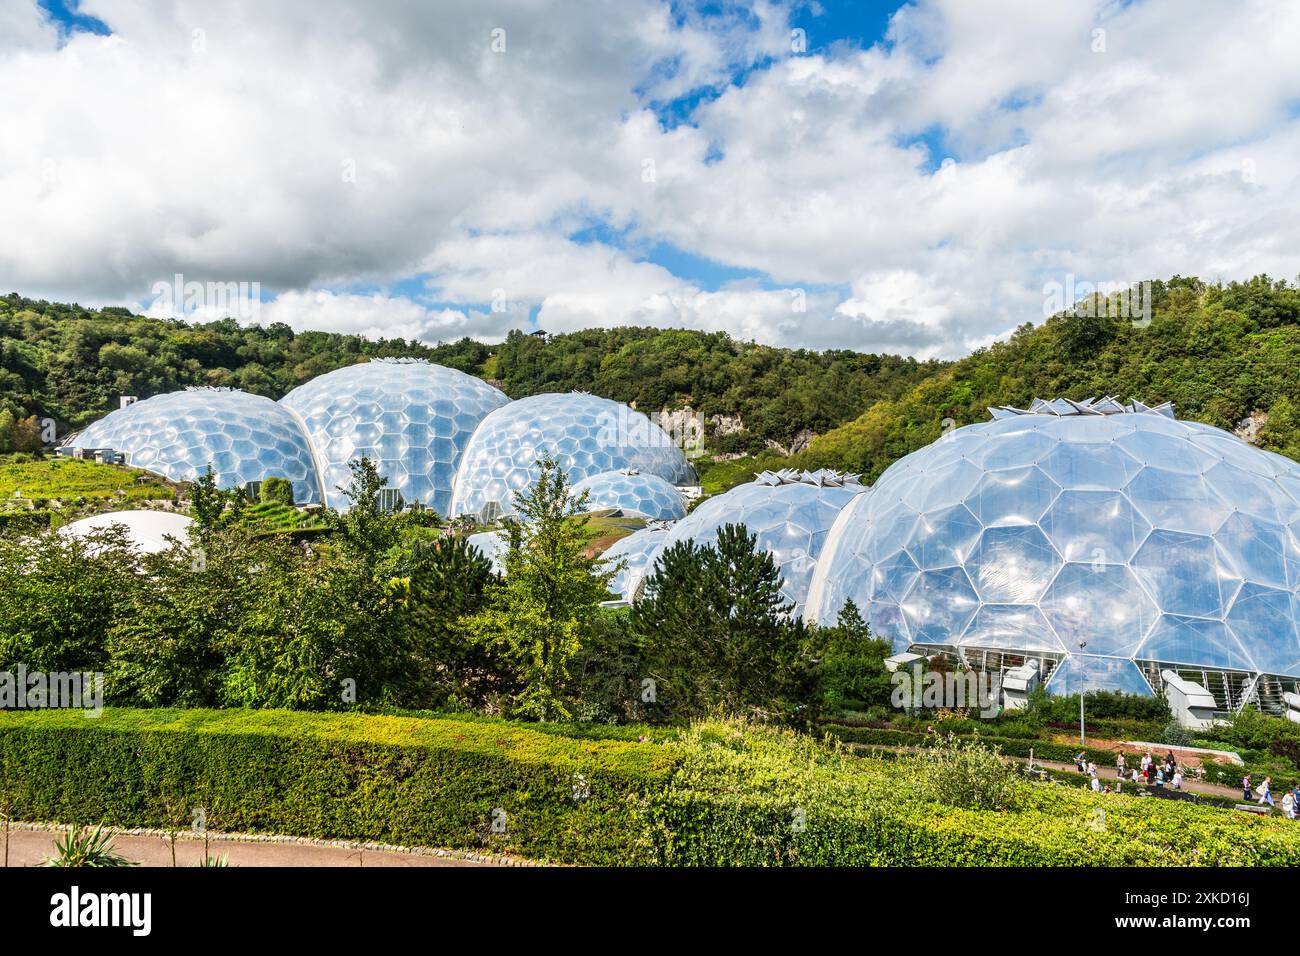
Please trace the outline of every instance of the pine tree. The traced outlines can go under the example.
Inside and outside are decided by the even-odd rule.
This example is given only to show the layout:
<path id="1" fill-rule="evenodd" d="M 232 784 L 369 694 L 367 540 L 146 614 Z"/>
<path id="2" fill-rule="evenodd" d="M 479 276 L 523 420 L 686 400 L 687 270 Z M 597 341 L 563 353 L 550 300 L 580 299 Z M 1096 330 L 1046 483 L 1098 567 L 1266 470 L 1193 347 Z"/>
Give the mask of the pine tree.
<path id="1" fill-rule="evenodd" d="M 643 643 L 651 676 L 658 682 L 661 698 L 675 718 L 693 718 L 717 709 L 733 713 L 760 711 L 791 715 L 804 710 L 814 695 L 808 633 L 801 620 L 790 616 L 794 606 L 781 594 L 782 580 L 773 556 L 762 548 L 742 524 L 721 527 L 714 545 L 699 547 L 684 541 L 664 551 L 647 583 L 645 594 L 631 612 L 631 627 Z"/>

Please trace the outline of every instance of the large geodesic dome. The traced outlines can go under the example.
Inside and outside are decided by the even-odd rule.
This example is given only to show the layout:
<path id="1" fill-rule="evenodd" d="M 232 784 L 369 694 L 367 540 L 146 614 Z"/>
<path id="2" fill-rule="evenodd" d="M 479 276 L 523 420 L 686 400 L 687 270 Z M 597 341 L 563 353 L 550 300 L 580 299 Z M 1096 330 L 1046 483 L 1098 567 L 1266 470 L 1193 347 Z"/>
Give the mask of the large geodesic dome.
<path id="1" fill-rule="evenodd" d="M 152 397 L 116 410 L 86 428 L 71 442 L 72 447 L 113 449 L 123 454 L 128 465 L 153 472 L 175 481 L 193 481 L 202 475 L 210 465 L 220 488 L 234 488 L 272 476 L 285 478 L 293 483 L 295 498 L 299 503 L 318 503 L 322 495 L 308 440 L 294 415 L 270 399 L 232 389 L 198 387 Z"/>
<path id="2" fill-rule="evenodd" d="M 490 413 L 475 431 L 461 460 L 449 515 L 513 514 L 515 493 L 534 483 L 539 475 L 538 461 L 549 454 L 562 466 L 571 485 L 593 475 L 627 468 L 655 475 L 673 484 L 693 480 L 693 469 L 673 440 L 647 417 L 623 404 L 583 393 L 542 394 L 515 401 Z"/>
<path id="3" fill-rule="evenodd" d="M 569 492 L 575 499 L 583 493 L 588 495 L 587 510 L 615 509 L 636 514 L 650 519 L 666 521 L 682 518 L 686 513 L 685 500 L 674 486 L 657 475 L 624 470 L 613 472 L 604 472 L 584 478 L 573 485 Z"/>
<path id="4" fill-rule="evenodd" d="M 419 503 L 445 515 L 450 504 L 456 468 L 473 431 L 489 413 L 510 401 L 503 393 L 480 379 L 456 370 L 414 359 L 378 359 L 320 375 L 288 393 L 280 403 L 300 418 L 316 453 L 327 505 L 346 508 L 347 499 L 340 489 L 350 485 L 349 461 L 364 457 L 371 459 L 407 503 Z"/>
<path id="5" fill-rule="evenodd" d="M 635 599 L 639 586 L 669 531 L 664 526 L 649 526 L 615 541 L 601 556 L 611 566 L 621 560 L 623 564 L 616 572 L 609 585 L 611 592 L 630 602 Z"/>
<path id="6" fill-rule="evenodd" d="M 721 526 L 742 523 L 756 539 L 756 546 L 772 553 L 782 576 L 782 597 L 794 604 L 793 614 L 802 614 L 811 579 L 829 530 L 842 509 L 866 490 L 854 476 L 844 476 L 829 472 L 764 472 L 753 481 L 706 500 L 682 520 L 672 524 L 645 572 L 649 574 L 659 554 L 681 541 L 691 540 L 698 546 L 715 544 Z"/>
<path id="7" fill-rule="evenodd" d="M 829 624 L 852 598 L 876 631 L 900 649 L 915 646 L 952 649 L 965 658 L 1037 658 L 1050 670 L 1049 692 L 1107 689 L 1150 694 L 1164 669 L 1201 671 L 1226 707 L 1262 676 L 1300 677 L 1300 464 L 1253 447 L 1218 428 L 1174 419 L 1171 408 L 1107 400 L 1037 402 L 1028 410 L 993 408 L 994 420 L 954 430 L 932 444 L 892 464 L 871 489 L 840 514 L 825 546 L 809 593 L 808 617 Z"/>

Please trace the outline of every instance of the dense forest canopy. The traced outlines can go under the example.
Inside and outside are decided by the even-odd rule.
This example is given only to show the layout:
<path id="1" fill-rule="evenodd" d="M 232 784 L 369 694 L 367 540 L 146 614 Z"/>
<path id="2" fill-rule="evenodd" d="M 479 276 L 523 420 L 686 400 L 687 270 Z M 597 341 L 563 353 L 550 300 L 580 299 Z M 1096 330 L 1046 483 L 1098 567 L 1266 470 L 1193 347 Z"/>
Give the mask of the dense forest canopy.
<path id="1" fill-rule="evenodd" d="M 33 415 L 55 417 L 62 429 L 82 427 L 116 407 L 118 395 L 147 397 L 191 385 L 231 386 L 276 399 L 312 377 L 375 356 L 415 356 L 488 378 L 514 398 L 550 391 L 582 390 L 637 405 L 644 412 L 687 405 L 705 415 L 740 416 L 747 433 L 730 439 L 761 448 L 765 438 L 786 445 L 801 431 L 820 432 L 851 419 L 881 399 L 895 398 L 943 365 L 848 351 L 796 351 L 738 342 L 723 333 L 635 328 L 591 330 L 545 338 L 513 332 L 504 343 L 489 345 L 469 339 L 435 345 L 400 339 L 369 340 L 359 336 L 320 332 L 295 332 L 286 325 L 242 325 L 232 319 L 197 324 L 139 316 L 120 308 L 93 309 L 10 296 L 0 298 L 0 415 L 14 422 Z"/>

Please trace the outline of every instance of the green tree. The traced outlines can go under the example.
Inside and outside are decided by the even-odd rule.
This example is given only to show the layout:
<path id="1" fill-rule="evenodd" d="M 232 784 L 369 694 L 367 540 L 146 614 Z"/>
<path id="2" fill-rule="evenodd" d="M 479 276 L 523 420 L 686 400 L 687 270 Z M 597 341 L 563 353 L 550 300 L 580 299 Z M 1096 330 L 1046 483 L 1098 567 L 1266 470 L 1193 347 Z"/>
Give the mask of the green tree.
<path id="1" fill-rule="evenodd" d="M 540 462 L 540 475 L 535 485 L 515 495 L 516 517 L 505 523 L 510 545 L 504 557 L 505 581 L 490 590 L 486 606 L 468 622 L 468 633 L 512 669 L 521 687 L 510 702 L 510 709 L 518 716 L 552 720 L 571 716 L 563 701 L 563 688 L 570 675 L 569 665 L 578 651 L 602 600 L 608 599 L 608 584 L 613 574 L 585 553 L 592 535 L 584 512 L 586 495 L 571 499 L 566 474 L 549 456 Z"/>
<path id="2" fill-rule="evenodd" d="M 820 646 L 821 661 L 817 669 L 822 705 L 829 710 L 864 709 L 873 705 L 888 705 L 892 686 L 883 661 L 891 652 L 890 642 L 875 639 L 855 603 L 849 599 L 840 611 L 835 626 L 820 629 L 817 635 Z"/>
<path id="3" fill-rule="evenodd" d="M 368 458 L 349 460 L 350 480 L 348 486 L 339 488 L 350 503 L 344 512 L 335 516 L 334 522 L 345 551 L 353 558 L 369 563 L 376 561 L 391 550 L 401 538 L 401 525 L 380 507 L 380 491 L 388 485 L 388 479 L 379 474 L 376 464 Z"/>
<path id="4" fill-rule="evenodd" d="M 120 525 L 79 538 L 47 530 L 33 535 L 0 535 L 0 669 L 11 670 L 21 664 L 30 670 L 55 671 L 103 670 L 107 661 L 107 638 L 133 590 L 139 586 L 139 558 Z"/>
<path id="5" fill-rule="evenodd" d="M 791 617 L 793 605 L 781 595 L 782 579 L 772 554 L 756 547 L 756 538 L 742 525 L 726 525 L 719 529 L 715 545 L 699 547 L 690 542 L 680 542 L 662 554 L 639 602 L 631 610 L 631 626 L 642 642 L 650 675 L 657 681 L 659 697 L 676 719 L 691 719 L 718 709 L 732 714 L 761 711 L 801 720 L 811 715 L 815 696 L 815 666 L 811 635 L 800 619 Z"/>
<path id="6" fill-rule="evenodd" d="M 404 704 L 415 707 L 478 707 L 492 699 L 510 696 L 519 689 L 508 670 L 484 644 L 474 641 L 466 631 L 466 621 L 483 609 L 488 589 L 496 580 L 490 561 L 462 536 L 443 536 L 429 542 L 418 540 L 405 549 L 395 563 L 394 573 L 402 588 L 402 612 L 412 633 L 410 682 L 401 692 Z"/>
<path id="7" fill-rule="evenodd" d="M 192 483 L 189 490 L 188 499 L 190 514 L 202 534 L 216 529 L 226 508 L 228 497 L 217 485 L 212 468 L 208 466 L 202 475 Z"/>
<path id="8" fill-rule="evenodd" d="M 247 536 L 238 528 L 205 534 L 202 540 L 177 542 L 171 549 L 143 558 L 141 575 L 122 603 L 122 609 L 108 635 L 108 696 L 114 703 L 141 706 L 215 706 L 221 702 L 221 685 L 228 647 L 255 598 L 257 585 L 263 580 L 256 569 L 285 564 L 287 556 L 275 543 Z"/>

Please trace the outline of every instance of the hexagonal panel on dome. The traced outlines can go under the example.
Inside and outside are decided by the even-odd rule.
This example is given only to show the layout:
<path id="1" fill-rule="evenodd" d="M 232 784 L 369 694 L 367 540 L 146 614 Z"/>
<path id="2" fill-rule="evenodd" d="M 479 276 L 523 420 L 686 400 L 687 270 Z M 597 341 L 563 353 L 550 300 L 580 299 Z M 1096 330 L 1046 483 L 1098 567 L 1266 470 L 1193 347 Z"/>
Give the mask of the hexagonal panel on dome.
<path id="1" fill-rule="evenodd" d="M 570 490 L 571 496 L 576 499 L 585 493 L 588 497 L 587 510 L 615 509 L 657 520 L 675 520 L 685 516 L 686 510 L 684 499 L 674 486 L 656 475 L 625 471 L 602 473 L 585 478 L 574 484 Z"/>
<path id="2" fill-rule="evenodd" d="M 1128 561 L 1152 527 L 1134 508 L 1123 493 L 1115 491 L 1092 491 L 1068 490 L 1062 492 L 1040 521 L 1041 527 L 1066 561 L 1085 561 L 1093 563 L 1123 563 Z"/>
<path id="3" fill-rule="evenodd" d="M 980 601 L 964 569 L 959 567 L 924 572 L 920 574 L 900 606 L 914 642 L 945 644 L 959 637 L 980 606 Z"/>
<path id="4" fill-rule="evenodd" d="M 1249 653 L 1257 668 L 1268 673 L 1300 676 L 1300 646 L 1297 642 L 1297 597 L 1291 592 L 1246 582 L 1241 588 L 1232 604 L 1226 620 L 1230 629 Z"/>
<path id="5" fill-rule="evenodd" d="M 446 515 L 460 456 L 471 436 L 470 421 L 476 423 L 509 401 L 505 395 L 485 382 L 459 371 L 421 361 L 379 359 L 326 373 L 290 391 L 280 403 L 300 418 L 319 460 L 327 503 L 339 509 L 348 503 L 341 489 L 350 483 L 349 461 L 363 457 L 371 458 L 408 503 L 418 503 Z"/>
<path id="6" fill-rule="evenodd" d="M 1040 461 L 1039 466 L 1048 476 L 1064 489 L 1095 490 L 1112 490 L 1117 487 L 1122 487 L 1141 470 L 1142 464 L 1113 443 L 1100 444 L 1060 442 L 1054 450 Z"/>
<path id="7" fill-rule="evenodd" d="M 1067 649 L 1077 650 L 1081 642 L 1086 642 L 1088 653 L 1131 657 L 1157 616 L 1157 609 L 1128 567 L 1121 565 L 1097 565 L 1071 563 L 1063 567 L 1044 595 L 1041 604 L 1044 613 Z"/>
<path id="8" fill-rule="evenodd" d="M 534 484 L 539 474 L 538 462 L 548 454 L 559 462 L 571 484 L 600 473 L 629 469 L 655 475 L 674 485 L 693 480 L 694 472 L 682 451 L 664 431 L 642 414 L 619 403 L 581 393 L 539 395 L 515 401 L 491 413 L 479 424 L 465 449 L 457 474 L 450 512 L 453 516 L 481 514 L 485 507 L 499 508 L 502 514 L 514 513 L 514 494 Z"/>
<path id="9" fill-rule="evenodd" d="M 908 538 L 908 552 L 918 566 L 928 569 L 948 567 L 962 564 L 971 555 L 979 541 L 983 526 L 965 505 L 958 504 L 942 510 L 919 516 Z"/>
<path id="10" fill-rule="evenodd" d="M 1033 525 L 1046 512 L 1060 491 L 1060 487 L 1036 466 L 1003 471 L 986 473 L 967 502 L 971 510 L 985 526 L 1006 525 Z"/>
<path id="11" fill-rule="evenodd" d="M 294 416 L 270 399 L 231 389 L 197 388 L 156 396 L 115 411 L 84 429 L 71 443 L 74 448 L 111 448 L 123 454 L 127 463 L 177 481 L 194 481 L 211 466 L 217 483 L 221 488 L 232 488 L 269 477 L 282 477 L 292 482 L 296 501 L 303 504 L 320 502 L 320 483 L 306 437 Z M 250 440 L 254 428 L 267 439 L 258 443 Z"/>
<path id="12" fill-rule="evenodd" d="M 1231 508 L 1203 476 L 1182 474 L 1155 467 L 1147 467 L 1134 477 L 1124 489 L 1130 501 L 1153 527 L 1195 534 L 1210 534 L 1218 528 L 1231 512 Z"/>
<path id="13" fill-rule="evenodd" d="M 1156 529 L 1133 557 L 1132 569 L 1162 611 L 1188 616 L 1221 617 L 1241 583 L 1234 570 L 1221 564 L 1212 537 Z"/>
<path id="14" fill-rule="evenodd" d="M 1256 670 L 1255 663 L 1223 621 L 1166 614 L 1161 616 L 1134 655 L 1138 659 L 1158 662 L 1247 671 Z"/>
<path id="15" fill-rule="evenodd" d="M 1027 604 L 1037 601 L 1053 578 L 1062 561 L 1040 528 L 1034 526 L 987 527 L 966 566 L 981 600 L 1001 604 Z"/>
<path id="16" fill-rule="evenodd" d="M 870 600 L 899 603 L 912 587 L 920 573 L 920 569 L 907 552 L 900 552 L 891 558 L 873 565 L 870 570 L 869 594 Z"/>
<path id="17" fill-rule="evenodd" d="M 1297 582 L 1291 580 L 1291 564 L 1288 560 L 1289 543 L 1286 528 L 1282 525 L 1264 521 L 1241 512 L 1234 512 L 1214 534 L 1221 560 L 1225 566 L 1232 566 L 1246 581 L 1284 589 L 1294 586 Z"/>

